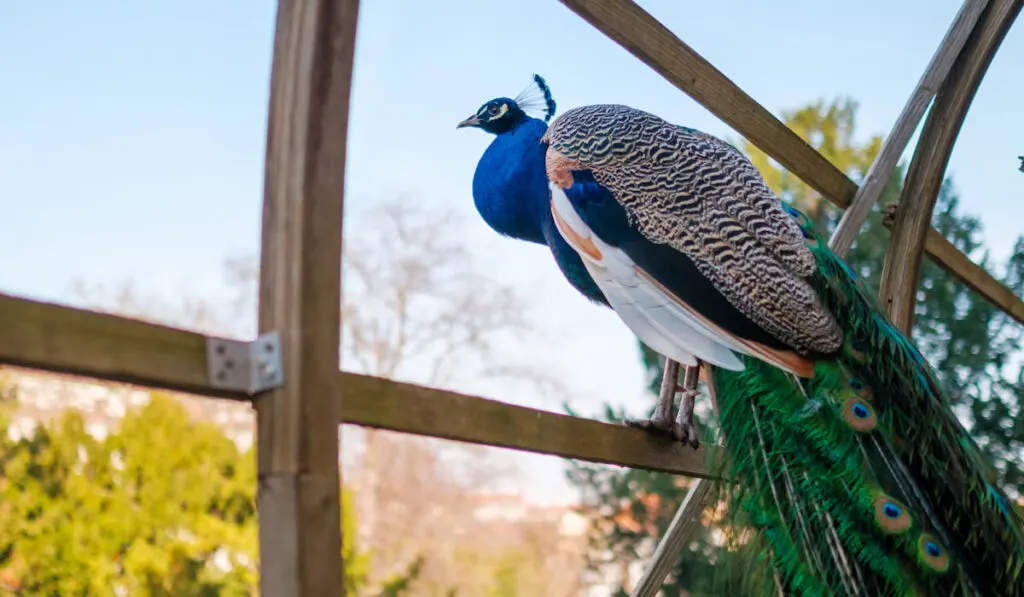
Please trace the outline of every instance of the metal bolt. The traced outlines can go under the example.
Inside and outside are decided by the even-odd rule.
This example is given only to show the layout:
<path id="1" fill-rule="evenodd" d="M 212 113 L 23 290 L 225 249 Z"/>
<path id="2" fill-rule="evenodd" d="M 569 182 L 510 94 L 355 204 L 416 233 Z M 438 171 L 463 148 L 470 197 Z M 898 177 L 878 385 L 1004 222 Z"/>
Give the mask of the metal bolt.
<path id="1" fill-rule="evenodd" d="M 267 360 L 262 358 L 258 360 L 258 365 L 261 377 L 264 379 L 268 380 L 274 377 L 277 373 L 277 369 Z"/>

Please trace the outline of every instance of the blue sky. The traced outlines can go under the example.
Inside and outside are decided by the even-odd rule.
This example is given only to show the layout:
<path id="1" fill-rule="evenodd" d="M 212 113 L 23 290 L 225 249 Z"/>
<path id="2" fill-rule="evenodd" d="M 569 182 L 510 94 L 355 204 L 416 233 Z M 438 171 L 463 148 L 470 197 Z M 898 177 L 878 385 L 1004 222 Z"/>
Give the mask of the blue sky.
<path id="1" fill-rule="evenodd" d="M 257 251 L 274 3 L 267 0 L 182 0 L 172 3 L 50 1 L 0 3 L 0 205 L 3 216 L 0 291 L 61 302 L 72 301 L 71 281 L 112 282 L 132 277 L 144 291 L 223 299 L 222 262 L 225 257 Z M 476 245 L 481 263 L 493 266 L 494 278 L 520 285 L 532 300 L 537 320 L 557 342 L 545 345 L 550 361 L 588 402 L 635 400 L 643 380 L 630 335 L 612 315 L 584 304 L 560 278 L 545 250 L 498 238 L 475 216 L 469 187 L 476 161 L 491 139 L 477 130 L 455 130 L 454 125 L 490 97 L 518 94 L 535 71 L 546 77 L 561 108 L 597 102 L 623 102 L 713 134 L 735 136 L 729 128 L 555 0 L 505 2 L 364 0 L 360 22 L 349 146 L 347 207 L 355 210 L 402 191 L 427 204 L 458 209 L 469 224 L 453 231 Z M 887 132 L 959 7 L 957 0 L 865 1 L 856 3 L 647 0 L 642 5 L 774 113 L 821 98 L 849 95 L 860 101 L 860 137 Z M 1024 152 L 1024 123 L 1019 107 L 1024 91 L 1024 30 L 1017 26 L 1003 45 L 971 109 L 950 166 L 967 211 L 981 215 L 994 256 L 1003 259 L 1021 230 L 1020 217 L 1006 217 L 1024 188 L 1016 157 Z M 493 391 L 494 397 L 556 409 L 529 397 Z"/>

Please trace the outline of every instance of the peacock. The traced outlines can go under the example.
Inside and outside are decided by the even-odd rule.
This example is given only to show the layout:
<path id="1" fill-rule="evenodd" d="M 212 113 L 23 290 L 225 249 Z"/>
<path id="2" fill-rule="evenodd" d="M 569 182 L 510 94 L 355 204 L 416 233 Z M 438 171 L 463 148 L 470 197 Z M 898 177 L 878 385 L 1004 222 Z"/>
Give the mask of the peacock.
<path id="1" fill-rule="evenodd" d="M 775 595 L 1024 596 L 1024 521 L 994 480 L 994 471 L 958 420 L 933 370 L 909 340 L 889 320 L 862 281 L 820 238 L 805 215 L 775 197 L 751 162 L 729 143 L 694 129 L 672 124 L 652 114 L 623 105 L 592 105 L 570 109 L 551 122 L 556 106 L 545 80 L 538 75 L 519 97 L 489 100 L 458 127 L 478 127 L 496 136 L 478 163 L 472 182 L 473 201 L 483 220 L 500 235 L 547 246 L 568 282 L 589 300 L 610 307 L 641 340 L 665 358 L 687 366 L 683 405 L 673 417 L 675 387 L 662 393 L 652 418 L 630 423 L 696 445 L 691 409 L 699 370 L 715 398 L 725 457 L 716 466 L 732 483 L 726 497 L 732 523 L 756 529 L 765 549 L 762 593 Z"/>

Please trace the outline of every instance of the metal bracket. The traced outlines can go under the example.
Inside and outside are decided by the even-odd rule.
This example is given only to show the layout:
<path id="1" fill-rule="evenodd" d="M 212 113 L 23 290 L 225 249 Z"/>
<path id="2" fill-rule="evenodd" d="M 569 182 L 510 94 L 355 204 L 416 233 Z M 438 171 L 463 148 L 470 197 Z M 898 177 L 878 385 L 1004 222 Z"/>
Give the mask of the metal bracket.
<path id="1" fill-rule="evenodd" d="M 246 393 L 250 396 L 283 386 L 284 380 L 279 332 L 274 331 L 261 335 L 254 341 L 241 341 L 210 337 L 206 337 L 207 368 L 210 386 L 217 389 Z"/>

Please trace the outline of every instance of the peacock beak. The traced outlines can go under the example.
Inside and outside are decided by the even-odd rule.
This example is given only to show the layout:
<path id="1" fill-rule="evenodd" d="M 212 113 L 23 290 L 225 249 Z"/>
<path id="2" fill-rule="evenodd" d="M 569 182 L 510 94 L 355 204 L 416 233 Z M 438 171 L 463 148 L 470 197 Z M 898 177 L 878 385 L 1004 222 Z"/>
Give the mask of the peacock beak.
<path id="1" fill-rule="evenodd" d="M 471 127 L 480 125 L 481 121 L 478 115 L 475 114 L 457 124 L 457 128 Z"/>

